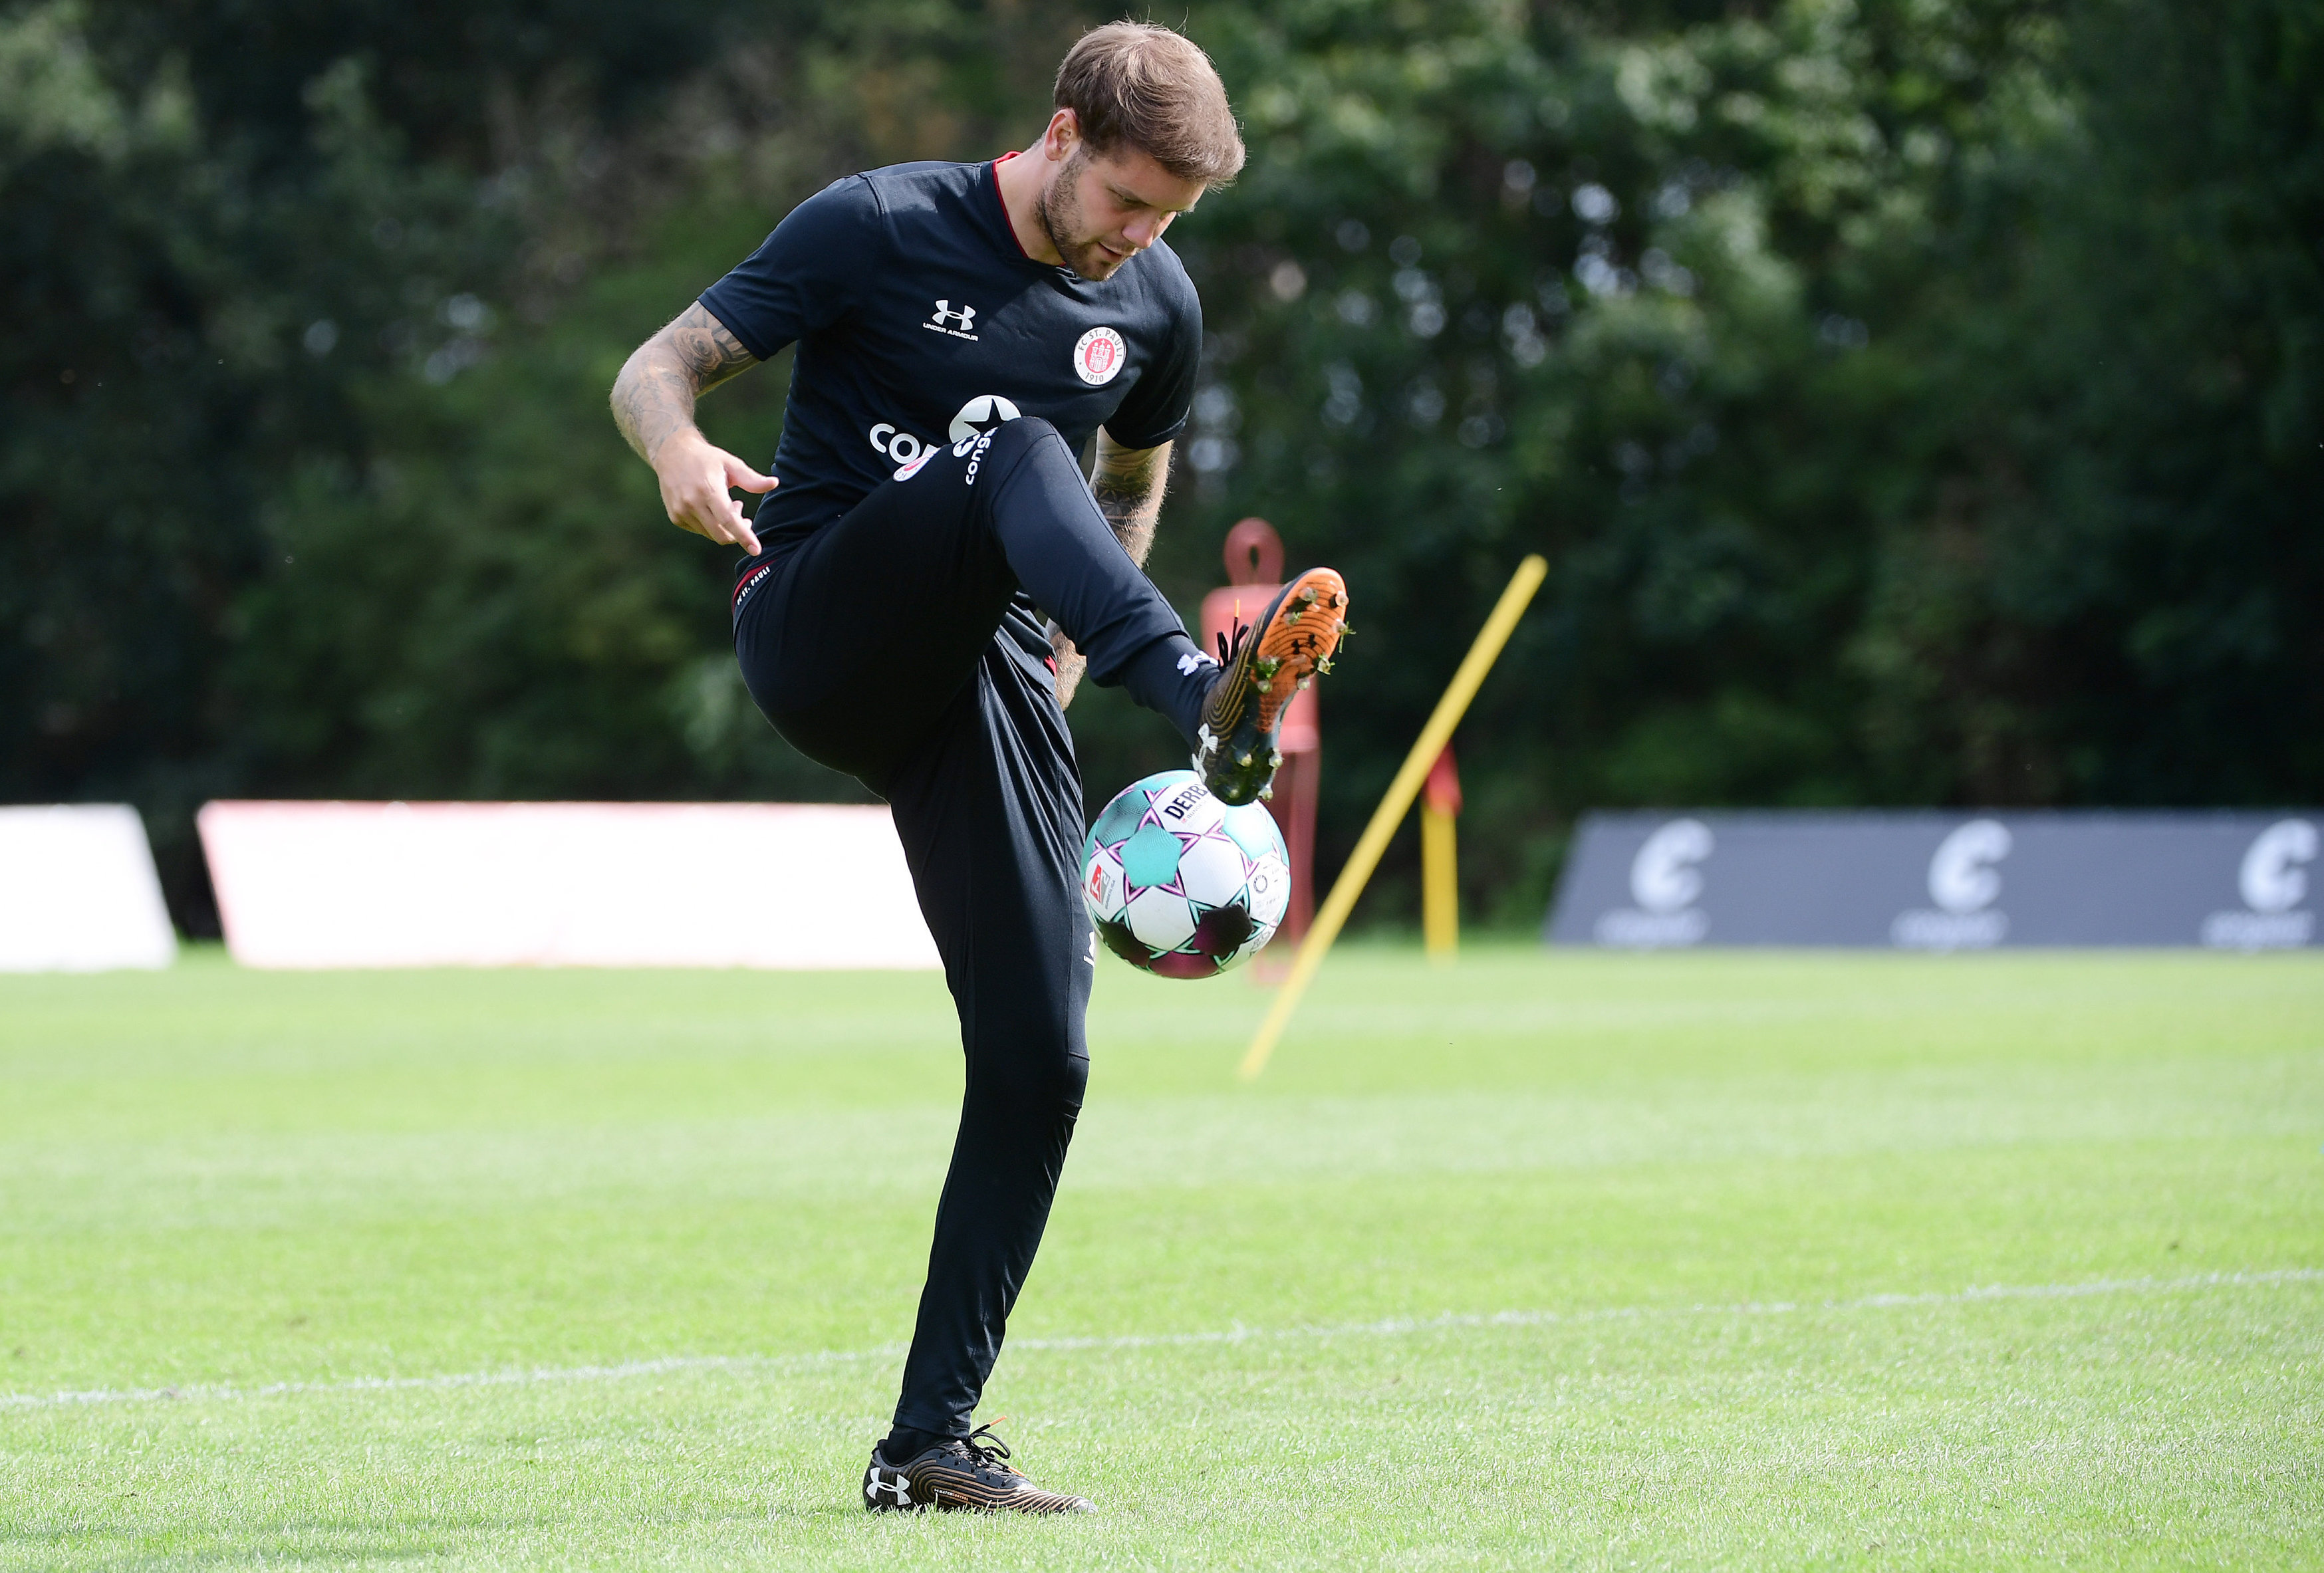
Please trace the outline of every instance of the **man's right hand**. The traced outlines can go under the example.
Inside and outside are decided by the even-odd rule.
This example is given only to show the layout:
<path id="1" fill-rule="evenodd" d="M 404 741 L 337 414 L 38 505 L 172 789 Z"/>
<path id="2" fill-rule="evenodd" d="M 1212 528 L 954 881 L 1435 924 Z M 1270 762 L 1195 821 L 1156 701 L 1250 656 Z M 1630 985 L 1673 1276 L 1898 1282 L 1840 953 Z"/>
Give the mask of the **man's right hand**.
<path id="1" fill-rule="evenodd" d="M 696 401 L 702 393 L 759 363 L 698 300 L 630 354 L 609 396 L 613 419 L 630 446 L 654 468 L 668 516 L 679 528 L 758 556 L 761 547 L 731 489 L 765 494 L 779 484 L 774 476 L 759 474 L 735 456 L 709 444 L 693 419 Z"/>
<path id="2" fill-rule="evenodd" d="M 774 476 L 755 472 L 741 459 L 710 444 L 698 429 L 689 428 L 669 434 L 651 459 L 665 507 L 672 524 L 716 542 L 740 547 L 751 555 L 758 555 L 761 547 L 739 500 L 731 495 L 731 488 L 755 493 L 770 492 L 779 483 Z"/>

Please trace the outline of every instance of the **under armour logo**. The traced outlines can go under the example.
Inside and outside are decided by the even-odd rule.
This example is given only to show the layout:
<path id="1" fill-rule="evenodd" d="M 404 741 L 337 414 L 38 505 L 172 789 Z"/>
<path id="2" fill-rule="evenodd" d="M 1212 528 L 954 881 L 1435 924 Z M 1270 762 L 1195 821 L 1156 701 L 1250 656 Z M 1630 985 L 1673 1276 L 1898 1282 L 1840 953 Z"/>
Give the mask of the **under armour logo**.
<path id="1" fill-rule="evenodd" d="M 975 338 L 973 329 L 976 308 L 965 304 L 956 310 L 950 308 L 948 299 L 939 298 L 936 302 L 936 309 L 927 322 L 923 325 L 932 330 L 966 338 Z"/>
<path id="2" fill-rule="evenodd" d="M 910 1502 L 910 1490 L 908 1477 L 900 1473 L 886 1477 L 876 1467 L 867 1479 L 864 1489 L 868 1501 L 877 1504 L 883 1492 L 888 1494 L 898 1507 L 908 1505 Z"/>
<path id="3" fill-rule="evenodd" d="M 1204 666 L 1214 666 L 1218 664 L 1214 658 L 1204 653 L 1196 651 L 1184 654 L 1176 661 L 1176 667 L 1183 676 L 1190 676 L 1196 670 Z"/>

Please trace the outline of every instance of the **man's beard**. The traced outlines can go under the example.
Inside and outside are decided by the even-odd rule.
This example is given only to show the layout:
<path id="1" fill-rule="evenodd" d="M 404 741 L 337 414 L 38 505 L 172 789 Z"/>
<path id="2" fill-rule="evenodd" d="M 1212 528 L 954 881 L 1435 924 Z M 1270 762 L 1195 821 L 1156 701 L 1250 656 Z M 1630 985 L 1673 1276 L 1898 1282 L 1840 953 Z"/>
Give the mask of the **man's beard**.
<path id="1" fill-rule="evenodd" d="M 1081 240 L 1068 238 L 1076 235 L 1084 219 L 1078 192 L 1078 178 L 1087 155 L 1084 148 L 1077 148 L 1052 182 L 1038 198 L 1035 209 L 1047 236 L 1068 269 L 1084 279 L 1104 280 L 1128 259 L 1117 259 L 1101 247 L 1094 238 Z"/>

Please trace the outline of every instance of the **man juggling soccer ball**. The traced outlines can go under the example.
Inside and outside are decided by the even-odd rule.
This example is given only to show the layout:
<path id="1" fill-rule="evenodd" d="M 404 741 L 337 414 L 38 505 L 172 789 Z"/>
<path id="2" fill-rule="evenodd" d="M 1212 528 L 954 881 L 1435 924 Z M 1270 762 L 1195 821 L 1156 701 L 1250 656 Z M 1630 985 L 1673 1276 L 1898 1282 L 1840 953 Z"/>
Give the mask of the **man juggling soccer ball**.
<path id="1" fill-rule="evenodd" d="M 744 550 L 732 599 L 735 647 L 749 691 L 778 731 L 809 757 L 854 776 L 888 802 L 961 1019 L 967 1069 L 963 1112 L 891 1433 L 877 1446 L 862 1484 L 868 1507 L 1084 1512 L 1087 1500 L 1034 1487 L 973 1413 L 1047 1217 L 1087 1078 L 1084 1027 L 1097 942 L 1078 890 L 1083 801 L 1063 710 L 1082 669 L 1177 724 L 1210 790 L 1227 804 L 1249 804 L 1269 786 L 1279 717 L 1294 690 L 1327 667 L 1344 628 L 1345 586 L 1331 569 L 1298 574 L 1219 661 L 1198 649 L 1142 568 L 1158 516 L 1171 443 L 1187 419 L 1203 335 L 1198 298 L 1163 231 L 1242 164 L 1243 150 L 1220 80 L 1201 51 L 1170 30 L 1124 22 L 1085 34 L 1059 68 L 1054 115 L 1035 150 L 987 162 L 903 164 L 844 179 L 798 207 L 756 252 L 631 356 L 612 393 L 618 425 L 655 472 L 674 524 Z M 798 347 L 772 476 L 710 445 L 692 419 L 699 394 L 796 342 Z M 1095 483 L 1085 483 L 1075 455 L 1096 433 Z M 729 489 L 766 494 L 752 520 Z"/>

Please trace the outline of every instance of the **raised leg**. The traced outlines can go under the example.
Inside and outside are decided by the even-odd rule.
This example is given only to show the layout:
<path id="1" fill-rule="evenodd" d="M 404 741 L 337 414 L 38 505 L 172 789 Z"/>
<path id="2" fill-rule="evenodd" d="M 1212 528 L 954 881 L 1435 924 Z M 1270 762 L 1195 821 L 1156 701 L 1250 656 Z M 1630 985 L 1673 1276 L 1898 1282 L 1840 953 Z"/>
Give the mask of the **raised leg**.
<path id="1" fill-rule="evenodd" d="M 1212 668 L 1195 649 L 1173 609 L 1115 539 L 1088 493 L 1070 452 L 1047 421 L 1028 418 L 1006 423 L 973 443 L 938 451 L 908 476 L 883 483 L 846 515 L 773 562 L 746 565 L 737 587 L 735 638 L 744 676 L 760 707 L 799 750 L 881 790 L 965 682 L 997 627 L 1030 652 L 1047 654 L 1034 606 L 1055 617 L 1088 658 L 1093 682 L 1125 685 L 1139 702 L 1167 715 L 1191 739 Z"/>

